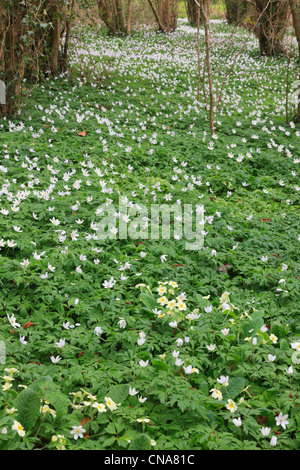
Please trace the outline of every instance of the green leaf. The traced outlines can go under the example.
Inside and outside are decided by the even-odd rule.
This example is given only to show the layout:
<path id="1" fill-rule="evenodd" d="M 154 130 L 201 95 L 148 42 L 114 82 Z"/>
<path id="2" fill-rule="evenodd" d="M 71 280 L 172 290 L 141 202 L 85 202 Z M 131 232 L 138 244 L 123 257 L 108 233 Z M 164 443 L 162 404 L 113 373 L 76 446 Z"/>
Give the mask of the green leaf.
<path id="1" fill-rule="evenodd" d="M 269 402 L 274 400 L 278 392 L 278 389 L 276 388 L 272 388 L 268 390 L 266 390 L 263 392 L 263 396 L 266 402 Z"/>
<path id="2" fill-rule="evenodd" d="M 165 370 L 165 371 L 169 370 L 170 367 L 169 366 L 166 362 L 158 360 L 153 360 L 152 363 L 153 367 L 159 370 Z"/>
<path id="3" fill-rule="evenodd" d="M 290 345 L 288 341 L 284 338 L 283 338 L 281 339 L 280 340 L 280 349 L 283 350 L 288 350 L 290 349 Z"/>
<path id="4" fill-rule="evenodd" d="M 110 422 L 105 429 L 106 432 L 110 434 L 116 434 L 116 429 L 113 423 L 111 422 Z"/>
<path id="5" fill-rule="evenodd" d="M 36 423 L 40 415 L 41 399 L 41 393 L 37 391 L 27 388 L 20 393 L 17 397 L 14 402 L 14 406 L 18 411 L 17 413 L 18 419 L 24 428 L 26 432 L 30 432 Z"/>
<path id="6" fill-rule="evenodd" d="M 233 378 L 229 380 L 229 384 L 227 387 L 227 391 L 230 398 L 233 399 L 240 394 L 245 387 L 245 379 L 242 377 L 233 377 Z"/>
<path id="7" fill-rule="evenodd" d="M 292 359 L 293 364 L 298 365 L 296 364 L 300 364 L 300 353 L 299 351 L 295 351 L 292 355 L 291 359 Z"/>
<path id="8" fill-rule="evenodd" d="M 111 437 L 105 438 L 103 442 L 103 446 L 106 447 L 110 447 L 113 443 L 114 445 L 115 440 L 116 440 L 115 436 L 113 436 Z"/>
<path id="9" fill-rule="evenodd" d="M 142 293 L 140 296 L 140 299 L 145 306 L 150 310 L 151 310 L 157 307 L 158 304 L 157 303 L 156 299 L 150 295 Z"/>
<path id="10" fill-rule="evenodd" d="M 46 395 L 45 397 L 54 408 L 56 412 L 56 419 L 61 419 L 62 417 L 67 415 L 68 411 L 68 405 L 69 401 L 68 399 L 62 392 L 58 391 L 47 390 Z"/>
<path id="11" fill-rule="evenodd" d="M 150 437 L 146 434 L 141 434 L 139 435 L 133 439 L 129 447 L 129 450 L 151 450 L 151 441 Z"/>
<path id="12" fill-rule="evenodd" d="M 127 397 L 129 393 L 129 386 L 126 384 L 120 384 L 122 385 L 117 385 L 112 387 L 109 391 L 107 396 L 111 398 L 115 403 L 122 403 Z"/>
<path id="13" fill-rule="evenodd" d="M 245 322 L 242 326 L 242 331 L 245 336 L 249 336 L 249 331 L 253 330 L 251 334 L 256 333 L 257 333 L 260 328 L 262 327 L 264 323 L 263 318 L 259 317 L 255 318 L 253 318 L 250 320 Z"/>

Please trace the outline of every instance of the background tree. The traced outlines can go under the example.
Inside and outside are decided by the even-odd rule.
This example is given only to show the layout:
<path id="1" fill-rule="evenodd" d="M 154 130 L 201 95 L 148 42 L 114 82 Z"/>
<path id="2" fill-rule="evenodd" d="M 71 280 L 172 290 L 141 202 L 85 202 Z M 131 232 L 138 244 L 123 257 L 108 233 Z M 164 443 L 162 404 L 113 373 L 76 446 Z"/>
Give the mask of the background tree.
<path id="1" fill-rule="evenodd" d="M 108 29 L 110 34 L 117 35 L 119 34 L 124 35 L 129 35 L 131 32 L 132 10 L 132 0 L 98 0 L 99 15 L 102 20 L 105 24 Z"/>
<path id="2" fill-rule="evenodd" d="M 179 7 L 179 0 L 148 0 L 151 9 L 154 15 L 160 31 L 165 32 L 169 32 L 175 30 L 177 26 Z"/>
<path id="3" fill-rule="evenodd" d="M 12 114 L 22 101 L 23 91 L 22 83 L 25 77 L 30 82 L 32 87 L 48 72 L 54 75 L 58 73 L 62 68 L 63 57 L 61 53 L 62 38 L 66 29 L 66 23 L 68 19 L 70 25 L 70 7 L 75 4 L 72 0 L 68 10 L 64 0 L 10 0 L 0 0 L 0 79 L 6 84 L 6 105 L 0 105 L 0 114 Z M 64 45 L 65 64 L 67 58 L 68 40 L 66 37 Z"/>
<path id="4" fill-rule="evenodd" d="M 283 46 L 283 38 L 288 25 L 289 13 L 290 13 L 288 0 L 255 0 L 254 3 L 256 10 L 256 16 L 260 15 L 260 19 L 256 28 L 256 34 L 259 40 L 260 50 L 261 55 L 271 56 L 275 56 L 282 53 L 284 49 Z"/>
<path id="5" fill-rule="evenodd" d="M 295 33 L 298 45 L 298 49 L 299 63 L 300 61 L 300 0 L 289 0 L 289 4 L 292 16 Z M 300 121 L 300 96 L 298 96 L 297 118 L 297 121 Z M 299 68 L 299 82 L 300 80 L 300 66 Z M 297 88 L 300 89 L 300 87 Z"/>
<path id="6" fill-rule="evenodd" d="M 197 24 L 198 18 L 198 14 L 197 9 L 199 8 L 196 3 L 195 0 L 186 0 L 184 1 L 187 15 L 188 21 L 189 19 L 190 24 L 196 26 Z"/>
<path id="7" fill-rule="evenodd" d="M 6 1 L 0 0 L 0 12 L 1 16 L 0 27 L 0 79 L 6 84 L 6 104 L 1 105 L 2 114 L 5 113 L 11 114 L 14 104 L 19 101 L 21 92 L 21 83 L 24 76 L 25 68 L 23 58 L 25 45 L 23 40 L 25 27 L 23 20 L 26 13 L 26 9 L 23 4 L 16 0 L 11 0 L 8 5 Z"/>
<path id="8" fill-rule="evenodd" d="M 228 24 L 238 24 L 246 17 L 248 10 L 249 2 L 246 0 L 225 0 L 226 16 L 226 17 Z"/>

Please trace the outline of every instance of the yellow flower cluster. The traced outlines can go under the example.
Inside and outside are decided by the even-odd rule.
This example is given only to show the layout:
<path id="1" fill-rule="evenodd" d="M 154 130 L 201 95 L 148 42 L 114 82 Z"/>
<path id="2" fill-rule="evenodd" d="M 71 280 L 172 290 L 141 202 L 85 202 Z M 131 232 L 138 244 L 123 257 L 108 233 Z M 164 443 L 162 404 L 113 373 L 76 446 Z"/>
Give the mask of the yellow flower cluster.
<path id="1" fill-rule="evenodd" d="M 64 436 L 62 435 L 55 435 L 53 436 L 52 437 L 52 442 L 55 443 L 55 448 L 56 446 L 57 450 L 66 450 L 65 443 L 66 445 L 66 440 Z"/>
<path id="2" fill-rule="evenodd" d="M 19 372 L 18 369 L 12 368 L 6 368 L 3 370 L 9 374 L 2 377 L 5 381 L 5 382 L 2 387 L 2 390 L 5 391 L 9 390 L 12 386 L 12 382 L 14 379 L 13 374 Z"/>
<path id="3" fill-rule="evenodd" d="M 111 411 L 115 411 L 120 404 L 116 404 L 110 397 L 104 397 L 105 403 L 106 404 L 97 402 L 97 397 L 87 392 L 83 389 L 79 390 L 81 391 L 76 392 L 72 392 L 69 394 L 74 396 L 73 402 L 71 405 L 73 409 L 81 409 L 85 407 L 91 406 L 91 407 L 96 409 L 100 413 L 107 411 L 107 407 Z M 79 398 L 79 403 L 76 404 L 76 398 Z"/>
<path id="4" fill-rule="evenodd" d="M 175 291 L 178 287 L 177 283 L 173 281 L 169 281 L 165 282 L 159 282 L 159 286 L 157 288 L 158 293 L 161 296 L 157 298 L 157 303 L 161 306 L 167 308 L 167 315 L 171 316 L 178 312 L 185 311 L 187 308 L 185 293 L 181 293 L 180 295 L 174 295 Z M 158 313 L 158 317 L 163 317 L 165 314 L 161 312 Z M 172 296 L 169 301 L 169 297 Z"/>
<path id="5" fill-rule="evenodd" d="M 49 401 L 47 400 L 42 400 L 40 401 L 44 402 L 40 408 L 40 413 L 45 414 L 49 413 L 50 414 L 55 418 L 56 417 L 56 413 L 55 410 L 51 409 L 49 405 Z"/>

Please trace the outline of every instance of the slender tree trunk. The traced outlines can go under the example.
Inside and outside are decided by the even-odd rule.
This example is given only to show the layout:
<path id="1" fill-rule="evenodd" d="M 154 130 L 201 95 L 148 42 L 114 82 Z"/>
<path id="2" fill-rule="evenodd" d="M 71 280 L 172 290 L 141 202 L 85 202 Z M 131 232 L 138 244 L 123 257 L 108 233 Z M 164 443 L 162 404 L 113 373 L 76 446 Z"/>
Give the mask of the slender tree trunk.
<path id="1" fill-rule="evenodd" d="M 58 12 L 56 12 L 56 16 L 53 22 L 54 29 L 53 32 L 53 37 L 51 50 L 50 65 L 51 72 L 54 76 L 57 72 L 58 68 L 59 46 L 60 48 L 60 30 L 61 32 L 60 24 L 60 20 L 58 17 Z"/>
<path id="2" fill-rule="evenodd" d="M 131 32 L 132 8 L 133 0 L 98 0 L 98 7 L 99 15 L 102 20 L 105 24 L 109 31 L 110 35 L 129 35 Z"/>
<path id="3" fill-rule="evenodd" d="M 209 102 L 209 119 L 211 135 L 213 135 L 215 131 L 214 124 L 214 114 L 213 116 L 214 108 L 214 98 L 212 77 L 211 62 L 210 58 L 211 38 L 211 32 L 209 16 L 209 0 L 197 0 L 199 3 L 200 11 L 202 22 L 204 26 L 205 36 L 205 49 L 206 53 L 205 60 L 207 68 L 207 73 L 209 85 L 209 93 L 210 97 Z"/>
<path id="4" fill-rule="evenodd" d="M 169 32 L 175 30 L 177 26 L 178 13 L 179 7 L 179 0 L 148 0 L 151 9 L 154 15 L 160 31 L 165 32 Z"/>
<path id="5" fill-rule="evenodd" d="M 6 89 L 6 103 L 1 106 L 0 114 L 6 114 L 11 115 L 15 106 L 20 102 L 22 92 L 21 84 L 24 77 L 25 69 L 23 58 L 24 47 L 21 38 L 24 28 L 22 21 L 24 13 L 24 6 L 15 0 L 11 4 L 9 9 L 5 1 L 2 0 L 0 4 L 1 19 L 0 34 L 1 45 L 0 46 L 0 79 L 4 82 Z"/>
<path id="6" fill-rule="evenodd" d="M 185 0 L 185 4 L 187 16 L 190 23 L 190 24 L 194 26 L 197 25 L 197 13 L 198 7 L 196 2 L 194 1 L 196 0 Z"/>
<path id="7" fill-rule="evenodd" d="M 255 0 L 256 10 L 257 14 L 262 14 L 259 24 L 256 31 L 259 41 L 261 55 L 271 56 L 275 56 L 283 52 L 283 44 L 282 42 L 285 31 L 288 24 L 288 17 L 289 11 L 288 4 L 288 0 Z"/>
<path id="8" fill-rule="evenodd" d="M 127 34 L 130 35 L 131 33 L 131 28 L 132 10 L 132 0 L 128 0 L 127 11 Z"/>
<path id="9" fill-rule="evenodd" d="M 299 60 L 299 64 L 300 62 L 300 0 L 289 0 L 289 5 L 291 10 L 293 21 L 294 29 L 298 44 Z M 297 121 L 300 121 L 300 96 L 298 96 L 298 100 L 297 117 Z M 300 79 L 300 65 L 299 67 L 299 81 Z"/>
<path id="10" fill-rule="evenodd" d="M 197 12 L 196 10 L 197 16 L 196 20 L 197 22 L 197 55 L 198 69 L 198 73 L 197 92 L 197 98 L 198 104 L 200 101 L 200 92 L 201 72 L 200 53 L 200 8 L 197 4 Z"/>
<path id="11" fill-rule="evenodd" d="M 63 50 L 62 65 L 62 71 L 66 71 L 67 67 L 68 56 L 68 52 L 69 42 L 71 30 L 71 20 L 68 16 L 68 13 L 66 13 L 66 19 L 65 23 L 66 31 L 64 46 Z M 74 6 L 74 0 L 72 0 L 71 5 L 71 10 L 70 10 L 72 13 Z"/>

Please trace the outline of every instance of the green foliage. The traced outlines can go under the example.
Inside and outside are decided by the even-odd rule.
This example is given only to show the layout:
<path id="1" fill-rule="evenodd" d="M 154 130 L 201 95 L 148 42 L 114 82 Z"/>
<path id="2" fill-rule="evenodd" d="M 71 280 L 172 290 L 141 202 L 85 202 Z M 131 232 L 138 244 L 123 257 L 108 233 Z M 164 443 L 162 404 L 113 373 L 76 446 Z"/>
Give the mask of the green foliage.
<path id="1" fill-rule="evenodd" d="M 70 58 L 73 73 L 49 78 L 35 88 L 33 96 L 16 119 L 1 121 L 0 146 L 0 287 L 0 339 L 5 345 L 5 358 L 1 360 L 0 449 L 137 450 L 271 450 L 271 437 L 277 437 L 277 450 L 299 450 L 299 262 L 299 187 L 297 181 L 299 161 L 299 125 L 285 121 L 285 60 L 260 59 L 257 41 L 251 39 L 224 86 L 224 98 L 216 118 L 216 136 L 210 136 L 202 90 L 200 104 L 196 102 L 195 30 L 182 21 L 175 33 L 164 35 L 139 30 L 127 38 L 106 36 L 102 30 L 89 28 L 81 30 L 94 56 L 93 76 L 83 77 L 80 65 L 92 68 L 87 53 L 72 46 Z M 203 250 L 186 250 L 185 239 L 161 239 L 121 237 L 119 233 L 106 240 L 97 239 L 98 208 L 107 202 L 118 213 L 119 196 L 127 197 L 128 211 L 136 208 L 136 204 L 150 209 L 152 204 L 192 204 L 194 212 L 204 205 L 205 233 Z M 212 22 L 212 32 L 217 41 L 211 51 L 215 87 L 219 87 L 240 46 L 240 41 L 232 42 L 232 49 L 225 48 L 223 38 L 231 39 L 233 30 L 223 22 Z M 292 54 L 289 62 L 291 78 L 296 72 L 297 62 Z M 246 33 L 240 30 L 237 37 L 243 42 Z M 172 229 L 176 220 L 172 214 L 169 222 Z"/>

